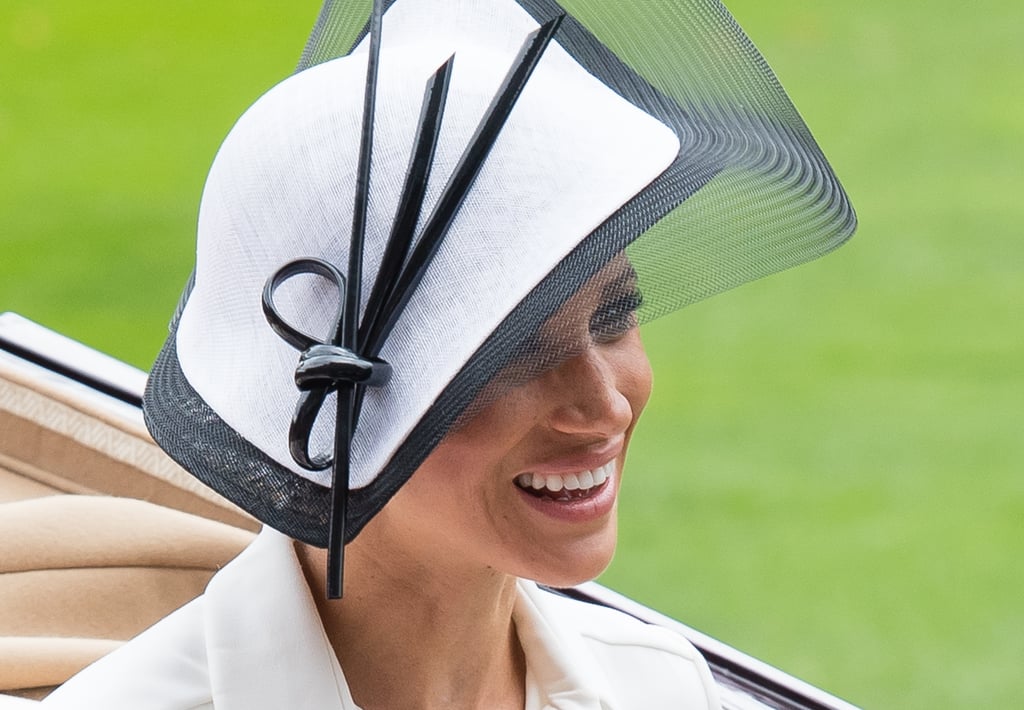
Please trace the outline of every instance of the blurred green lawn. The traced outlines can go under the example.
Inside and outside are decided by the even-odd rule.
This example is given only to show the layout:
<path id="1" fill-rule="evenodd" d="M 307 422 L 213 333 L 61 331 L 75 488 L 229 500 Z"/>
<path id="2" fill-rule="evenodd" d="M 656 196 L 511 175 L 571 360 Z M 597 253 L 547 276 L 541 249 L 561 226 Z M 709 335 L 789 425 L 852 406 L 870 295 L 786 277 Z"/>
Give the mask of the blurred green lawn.
<path id="1" fill-rule="evenodd" d="M 603 581 L 794 674 L 867 707 L 919 708 L 1016 707 L 1024 700 L 1024 500 L 1022 406 L 1024 399 L 1024 239 L 1024 167 L 1021 144 L 1024 133 L 1024 4 L 1012 0 L 830 3 L 733 0 L 728 5 L 773 65 L 854 199 L 862 225 L 853 242 L 820 262 L 743 287 L 648 326 L 646 335 L 657 378 L 655 396 L 632 449 L 619 555 Z M 317 0 L 134 3 L 123 0 L 6 0 L 0 7 L 0 305 L 146 368 L 154 357 L 190 265 L 196 209 L 206 169 L 233 120 L 257 95 L 290 72 L 317 11 Z"/>

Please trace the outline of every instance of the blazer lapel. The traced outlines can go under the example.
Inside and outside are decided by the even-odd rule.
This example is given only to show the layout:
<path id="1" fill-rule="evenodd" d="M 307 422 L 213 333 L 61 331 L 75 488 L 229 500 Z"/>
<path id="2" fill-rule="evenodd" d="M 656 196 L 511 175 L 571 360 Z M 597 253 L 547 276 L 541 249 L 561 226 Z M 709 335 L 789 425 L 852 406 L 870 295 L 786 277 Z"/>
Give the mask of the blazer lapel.
<path id="1" fill-rule="evenodd" d="M 514 612 L 516 629 L 526 657 L 529 676 L 539 689 L 544 708 L 555 710 L 609 710 L 616 706 L 611 697 L 611 691 L 600 670 L 600 666 L 583 643 L 576 630 L 562 623 L 556 614 L 546 608 L 544 596 L 548 593 L 541 590 L 532 582 L 519 581 L 519 597 Z"/>
<path id="2" fill-rule="evenodd" d="M 253 544 L 215 576 L 205 594 L 205 630 L 212 696 L 217 710 L 248 710 L 311 707 L 327 710 L 359 710 L 352 699 L 335 655 L 329 643 L 296 556 L 291 539 L 269 528 L 264 528 Z"/>

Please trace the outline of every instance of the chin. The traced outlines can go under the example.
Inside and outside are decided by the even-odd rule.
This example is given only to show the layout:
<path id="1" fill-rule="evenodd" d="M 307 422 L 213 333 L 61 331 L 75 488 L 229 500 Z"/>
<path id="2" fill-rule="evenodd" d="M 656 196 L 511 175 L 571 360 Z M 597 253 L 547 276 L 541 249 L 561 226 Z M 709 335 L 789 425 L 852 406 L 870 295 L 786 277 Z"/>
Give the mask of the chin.
<path id="1" fill-rule="evenodd" d="M 556 588 L 568 588 L 594 579 L 602 574 L 611 562 L 614 555 L 617 532 L 613 524 L 611 531 L 604 531 L 599 535 L 599 539 L 590 539 L 573 544 L 561 554 L 549 556 L 542 563 L 531 565 L 530 573 L 521 575 L 540 584 Z"/>

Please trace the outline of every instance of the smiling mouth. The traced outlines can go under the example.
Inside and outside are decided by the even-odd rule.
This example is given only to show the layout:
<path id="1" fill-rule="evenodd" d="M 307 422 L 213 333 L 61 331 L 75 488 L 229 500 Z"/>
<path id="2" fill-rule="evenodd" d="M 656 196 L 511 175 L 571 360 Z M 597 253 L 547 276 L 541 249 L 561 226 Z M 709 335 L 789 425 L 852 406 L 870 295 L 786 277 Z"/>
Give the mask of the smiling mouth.
<path id="1" fill-rule="evenodd" d="M 539 498 L 555 501 L 573 501 L 587 498 L 593 495 L 604 486 L 612 474 L 616 463 L 614 459 L 598 468 L 569 474 L 541 474 L 529 472 L 521 474 L 515 478 L 515 484 L 529 494 Z"/>

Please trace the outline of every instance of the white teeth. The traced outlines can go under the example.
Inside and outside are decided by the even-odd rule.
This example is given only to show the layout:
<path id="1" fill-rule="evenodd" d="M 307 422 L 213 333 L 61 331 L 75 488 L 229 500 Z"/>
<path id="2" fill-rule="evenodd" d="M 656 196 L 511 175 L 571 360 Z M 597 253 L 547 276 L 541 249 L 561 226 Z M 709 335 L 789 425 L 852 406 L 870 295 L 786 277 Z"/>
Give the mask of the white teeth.
<path id="1" fill-rule="evenodd" d="M 596 469 L 562 475 L 545 475 L 534 473 L 523 473 L 516 477 L 515 482 L 521 488 L 539 491 L 546 489 L 554 494 L 564 489 L 568 491 L 581 490 L 585 491 L 601 485 L 607 481 L 616 463 L 612 461 Z"/>
<path id="2" fill-rule="evenodd" d="M 537 490 L 540 490 L 544 488 L 546 484 L 546 478 L 542 476 L 527 472 L 529 473 L 520 474 L 515 480 L 516 484 L 522 488 L 526 489 L 533 488 Z"/>
<path id="3" fill-rule="evenodd" d="M 590 470 L 581 473 L 579 476 L 580 487 L 584 489 L 588 489 L 594 486 L 594 477 Z"/>

